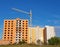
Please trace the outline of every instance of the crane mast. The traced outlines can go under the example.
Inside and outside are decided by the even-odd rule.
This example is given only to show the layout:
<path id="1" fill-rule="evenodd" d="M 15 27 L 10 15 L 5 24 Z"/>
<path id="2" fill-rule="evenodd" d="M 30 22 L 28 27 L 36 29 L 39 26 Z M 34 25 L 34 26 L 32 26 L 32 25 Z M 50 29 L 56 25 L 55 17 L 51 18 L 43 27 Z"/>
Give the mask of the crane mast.
<path id="1" fill-rule="evenodd" d="M 30 9 L 30 12 L 27 12 L 19 9 L 13 8 L 11 9 L 18 12 L 21 12 L 29 15 L 30 17 L 30 41 L 32 44 L 32 33 L 31 35 L 32 31 L 31 29 L 32 25 L 32 11 Z"/>
<path id="2" fill-rule="evenodd" d="M 30 27 L 33 27 L 32 26 L 32 11 L 30 9 Z M 32 43 L 32 29 L 30 28 L 30 43 Z"/>

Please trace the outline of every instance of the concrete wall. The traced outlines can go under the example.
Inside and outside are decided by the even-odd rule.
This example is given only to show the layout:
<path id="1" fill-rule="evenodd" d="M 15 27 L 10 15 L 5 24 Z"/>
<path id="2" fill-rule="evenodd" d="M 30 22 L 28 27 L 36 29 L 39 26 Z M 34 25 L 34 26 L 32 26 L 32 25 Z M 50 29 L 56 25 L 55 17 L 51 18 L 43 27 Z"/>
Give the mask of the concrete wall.
<path id="1" fill-rule="evenodd" d="M 47 41 L 48 43 L 48 41 L 51 37 L 55 37 L 55 30 L 53 26 L 45 26 L 46 30 Z"/>
<path id="2" fill-rule="evenodd" d="M 41 28 L 37 26 L 38 27 L 30 27 L 28 32 L 28 36 L 29 40 L 28 38 L 28 43 L 33 43 L 37 44 L 37 40 L 39 40 L 44 43 L 43 34 L 43 28 Z"/>
<path id="3" fill-rule="evenodd" d="M 9 41 L 1 40 L 0 41 L 0 45 L 7 45 L 11 43 Z"/>

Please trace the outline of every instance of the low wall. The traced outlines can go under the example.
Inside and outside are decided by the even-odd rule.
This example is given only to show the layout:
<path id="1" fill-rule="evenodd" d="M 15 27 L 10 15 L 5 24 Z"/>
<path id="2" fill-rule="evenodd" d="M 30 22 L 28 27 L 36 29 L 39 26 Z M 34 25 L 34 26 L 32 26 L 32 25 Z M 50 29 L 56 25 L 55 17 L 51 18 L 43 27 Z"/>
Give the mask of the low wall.
<path id="1" fill-rule="evenodd" d="M 6 45 L 10 44 L 10 42 L 5 40 L 0 40 L 0 45 Z"/>

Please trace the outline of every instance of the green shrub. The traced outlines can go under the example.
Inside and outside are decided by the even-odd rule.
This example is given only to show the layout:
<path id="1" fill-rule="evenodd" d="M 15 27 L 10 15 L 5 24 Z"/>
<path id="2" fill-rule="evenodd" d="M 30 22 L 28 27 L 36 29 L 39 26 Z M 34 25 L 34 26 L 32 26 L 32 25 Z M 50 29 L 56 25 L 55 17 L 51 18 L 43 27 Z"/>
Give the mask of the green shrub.
<path id="1" fill-rule="evenodd" d="M 23 41 L 19 41 L 19 44 L 23 44 L 26 43 L 25 40 L 21 40 Z"/>
<path id="2" fill-rule="evenodd" d="M 56 45 L 60 44 L 60 38 L 58 37 L 52 37 L 52 38 L 48 40 L 48 43 L 51 45 Z"/>

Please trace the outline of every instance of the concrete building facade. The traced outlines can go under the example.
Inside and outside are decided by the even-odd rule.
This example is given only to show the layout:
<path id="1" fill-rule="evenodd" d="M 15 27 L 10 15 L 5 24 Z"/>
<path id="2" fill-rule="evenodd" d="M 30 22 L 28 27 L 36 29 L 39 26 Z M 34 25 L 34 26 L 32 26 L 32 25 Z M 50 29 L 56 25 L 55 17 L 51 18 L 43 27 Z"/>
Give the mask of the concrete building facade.
<path id="1" fill-rule="evenodd" d="M 43 39 L 43 30 L 44 28 L 41 28 L 38 26 L 37 27 L 31 27 L 29 28 L 29 32 L 28 33 L 29 34 L 28 37 L 29 39 L 28 39 L 28 43 L 31 43 L 32 40 L 32 43 L 34 43 L 37 44 L 37 40 L 40 40 L 42 43 L 44 43 L 44 39 Z M 31 28 L 31 30 L 32 32 L 30 32 L 30 28 Z M 31 34 L 30 33 L 31 33 Z M 30 38 L 31 37 L 31 38 Z M 31 40 L 30 40 L 31 39 Z"/>
<path id="2" fill-rule="evenodd" d="M 28 20 L 25 20 L 17 18 L 17 19 L 8 20 L 4 20 L 4 26 L 3 39 L 4 40 L 10 41 L 11 44 L 18 43 L 19 43 L 19 41 L 25 40 L 27 43 L 28 38 L 27 40 L 28 36 Z"/>
<path id="3" fill-rule="evenodd" d="M 44 40 L 43 37 L 43 31 L 45 29 L 38 26 L 36 28 L 36 44 L 38 39 L 39 40 L 43 43 L 45 42 L 42 40 Z"/>
<path id="4" fill-rule="evenodd" d="M 50 38 L 55 36 L 55 34 L 54 27 L 52 26 L 45 26 L 45 28 L 42 28 L 38 26 L 34 27 L 29 27 L 29 23 L 28 20 L 17 18 L 18 19 L 14 19 L 8 20 L 9 19 L 5 20 L 4 21 L 4 26 L 3 39 L 4 41 L 8 41 L 12 44 L 17 43 L 19 43 L 19 41 L 25 40 L 25 42 L 30 43 L 28 44 L 33 43 L 37 44 L 37 40 L 39 40 L 43 43 L 47 43 L 46 42 L 48 43 L 48 39 L 50 39 Z"/>
<path id="5" fill-rule="evenodd" d="M 46 43 L 47 42 L 48 44 L 48 40 L 52 37 L 55 37 L 55 30 L 53 26 L 45 26 L 44 33 L 44 42 Z"/>

